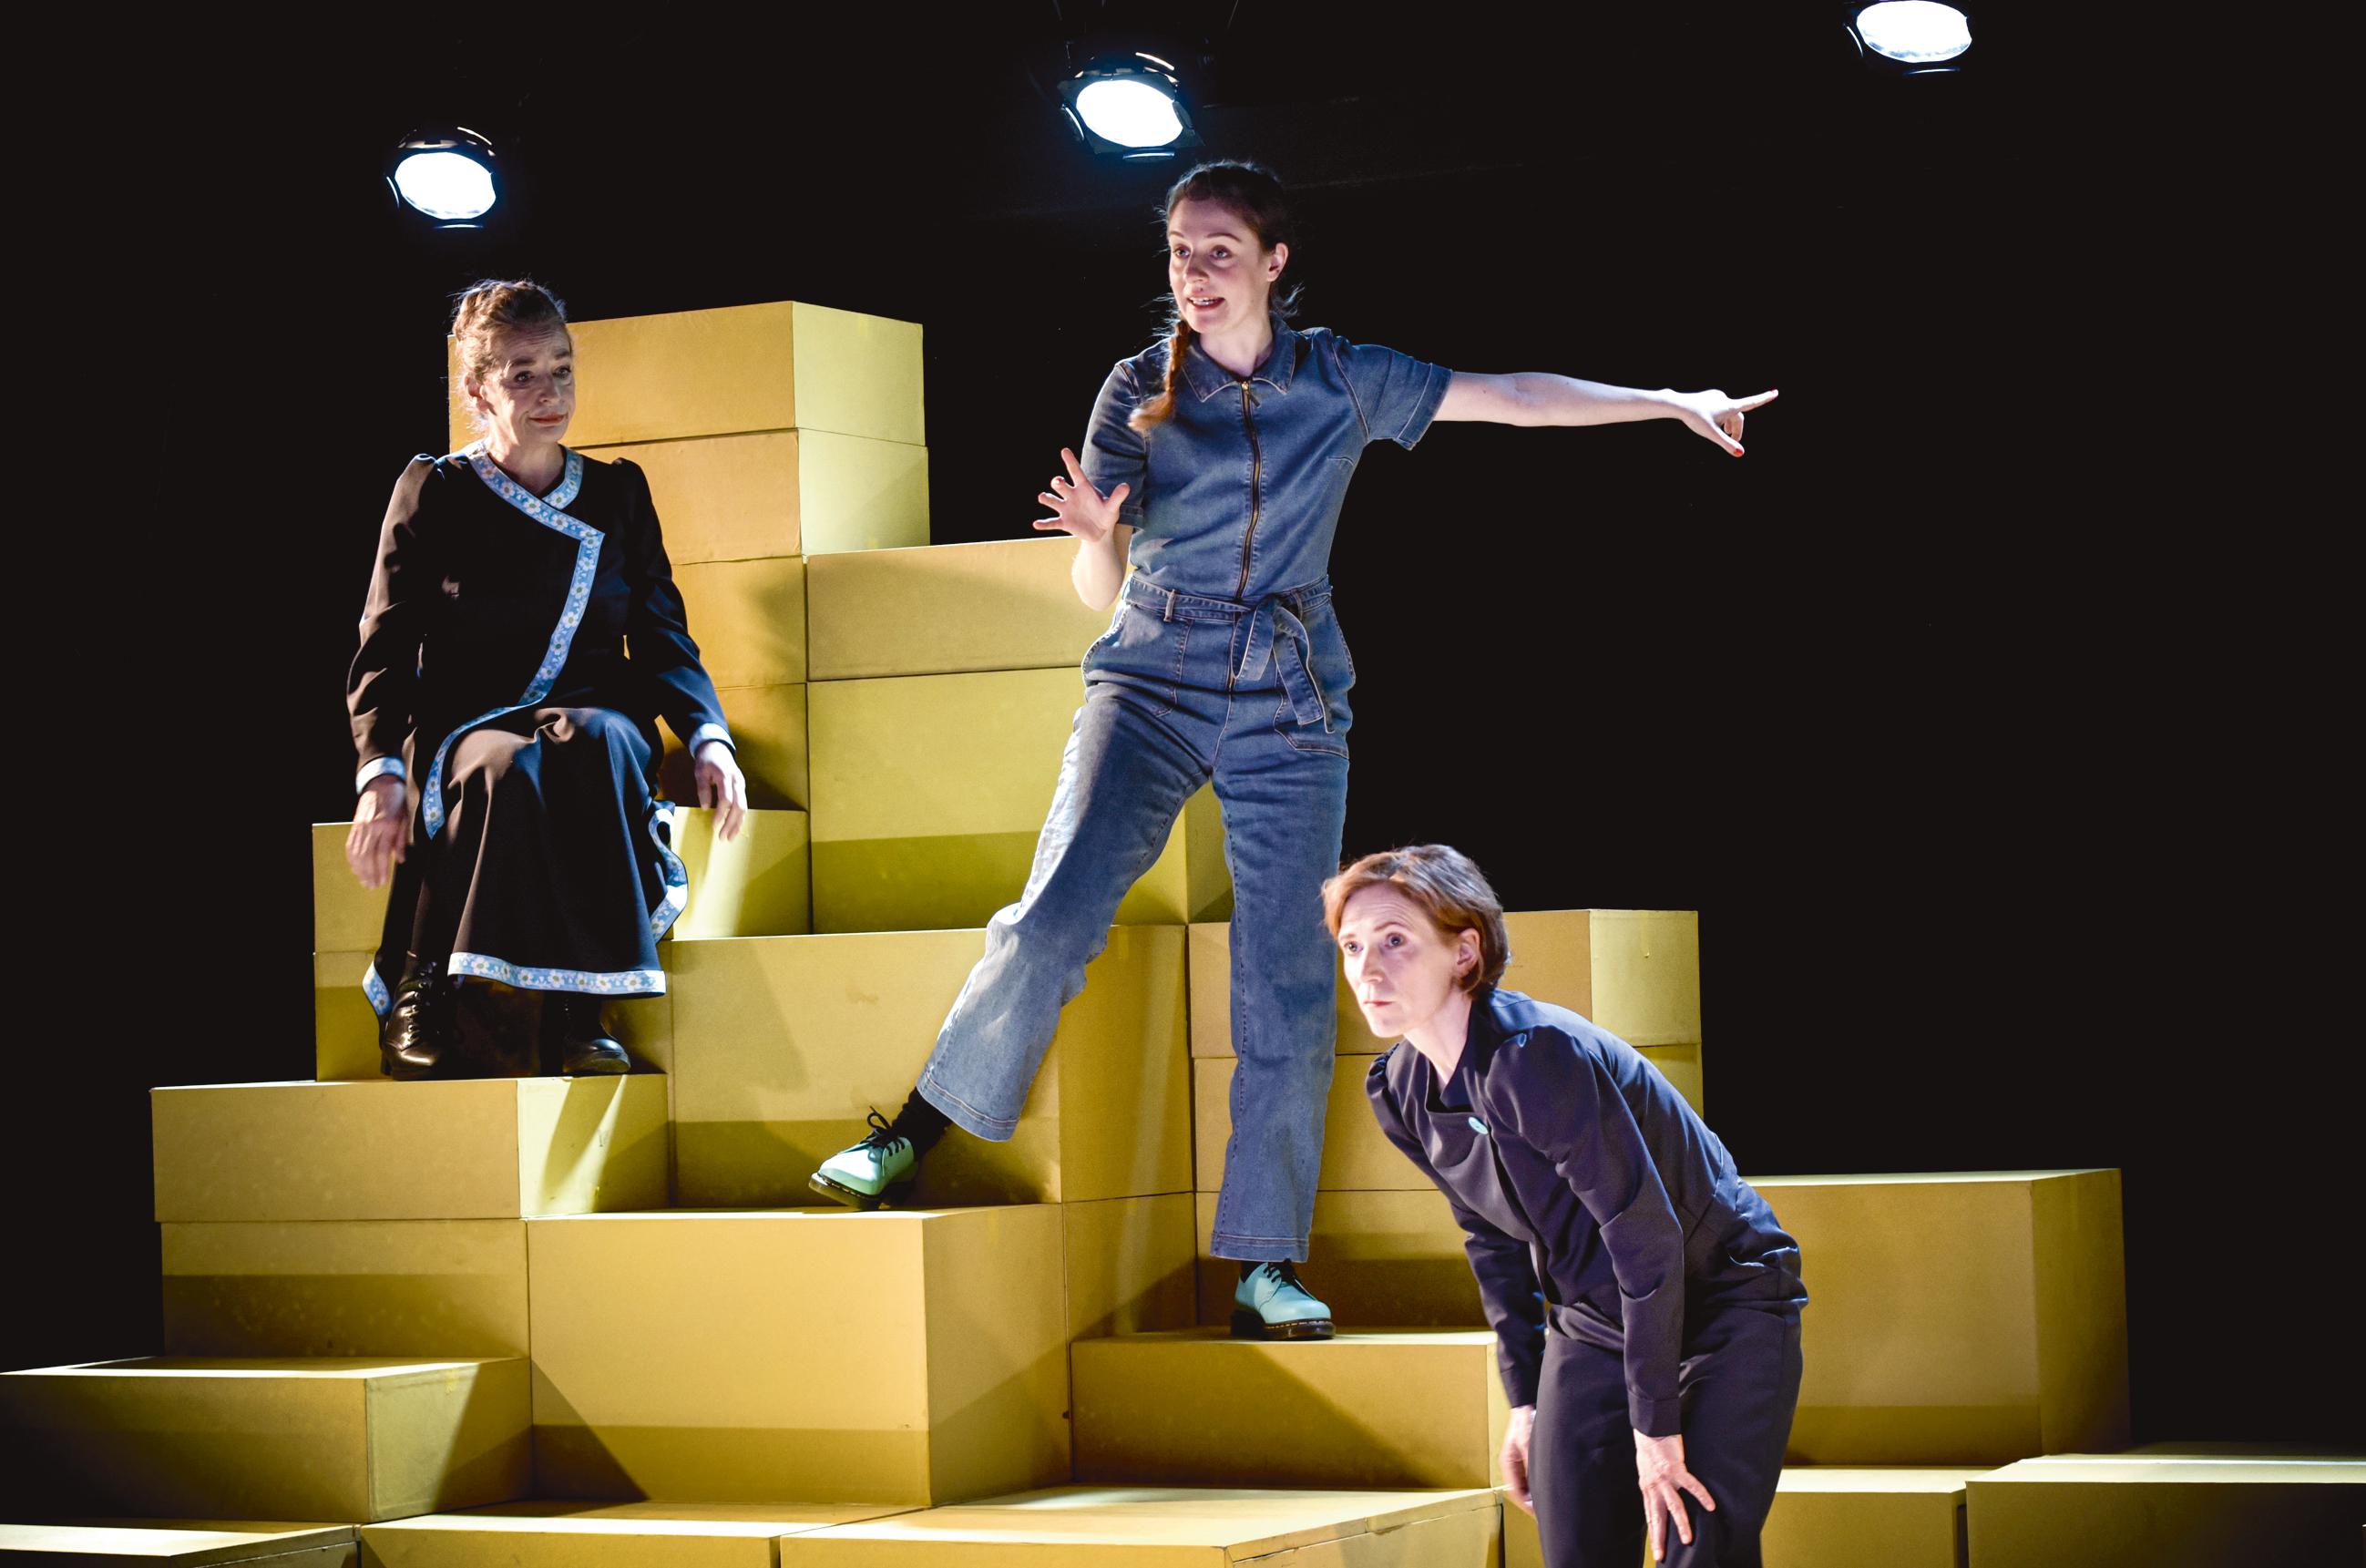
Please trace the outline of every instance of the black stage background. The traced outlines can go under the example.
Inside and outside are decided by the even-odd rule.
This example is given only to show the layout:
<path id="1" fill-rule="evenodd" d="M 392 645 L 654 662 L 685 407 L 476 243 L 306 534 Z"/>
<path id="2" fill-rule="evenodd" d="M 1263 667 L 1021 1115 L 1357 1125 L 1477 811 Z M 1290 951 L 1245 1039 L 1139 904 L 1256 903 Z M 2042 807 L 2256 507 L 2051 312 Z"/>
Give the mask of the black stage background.
<path id="1" fill-rule="evenodd" d="M 1221 56 L 1201 120 L 1211 153 L 1268 159 L 1298 193 L 1305 321 L 1470 370 L 1553 369 L 1629 385 L 1782 389 L 1735 462 L 1670 423 L 1578 432 L 1439 425 L 1414 454 L 1375 446 L 1347 506 L 1333 571 L 1361 671 L 1348 852 L 1440 839 L 1473 852 L 1513 908 L 1644 905 L 1701 910 L 1711 1118 L 1749 1172 L 2123 1167 L 2138 1437 L 2331 1439 L 2357 1424 L 2333 1386 L 2356 1370 L 2304 1331 L 2334 1313 L 2349 1103 L 2333 1086 L 2337 1038 L 2300 998 L 2310 935 L 2237 900 L 2274 720 L 2227 687 L 2274 615 L 2154 534 L 2203 506 L 2204 454 L 2164 425 L 2139 261 L 2169 218 L 2128 182 L 2125 107 L 2028 69 L 2048 41 L 1992 13 L 1961 77 L 1880 82 L 1842 59 L 1840 19 L 1809 6 L 1634 7 L 1573 21 L 1475 5 L 1394 31 L 1371 8 L 1245 1 L 1192 17 Z M 310 1077 L 307 824 L 350 811 L 341 682 L 386 491 L 411 452 L 441 448 L 445 297 L 479 275 L 533 272 L 586 319 L 792 298 L 924 321 L 935 539 L 1020 537 L 1108 364 L 1147 342 L 1159 315 L 1157 194 L 1174 171 L 1096 164 L 1024 79 L 1026 51 L 1070 31 L 1184 8 L 1042 5 L 897 11 L 763 36 L 649 13 L 576 37 L 521 12 L 512 38 L 458 17 L 374 39 L 149 34 L 112 50 L 69 150 L 85 182 L 38 231 L 48 273 L 17 293 L 58 440 L 27 460 L 50 470 L 28 626 L 19 724 L 48 800 L 28 806 L 41 982 L 22 987 L 3 1367 L 152 1353 L 160 1335 L 143 1090 L 152 1084 Z M 439 117 L 490 134 L 511 182 L 506 219 L 485 234 L 431 234 L 398 220 L 377 180 L 386 148 Z M 207 174 L 254 171 L 218 198 Z"/>

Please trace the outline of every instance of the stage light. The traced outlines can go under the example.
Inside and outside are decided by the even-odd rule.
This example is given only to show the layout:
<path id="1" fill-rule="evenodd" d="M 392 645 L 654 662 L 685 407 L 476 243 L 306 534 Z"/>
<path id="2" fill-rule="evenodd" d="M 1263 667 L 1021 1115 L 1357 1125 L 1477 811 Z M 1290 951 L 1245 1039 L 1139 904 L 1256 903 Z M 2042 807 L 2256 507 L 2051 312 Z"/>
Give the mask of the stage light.
<path id="1" fill-rule="evenodd" d="M 1929 0 L 1884 0 L 1859 9 L 1853 20 L 1853 30 L 1868 51 L 1907 67 L 1928 67 L 1956 60 L 1970 49 L 1972 41 L 1966 15 L 1956 7 Z"/>
<path id="2" fill-rule="evenodd" d="M 386 179 L 400 201 L 425 215 L 440 228 L 474 228 L 500 198 L 492 170 L 492 150 L 487 139 L 462 127 L 450 131 L 415 131 L 397 146 Z"/>
<path id="3" fill-rule="evenodd" d="M 1177 148 L 1200 144 L 1173 66 L 1156 56 L 1137 52 L 1098 60 L 1061 84 L 1062 107 L 1080 139 L 1095 152 L 1127 159 L 1170 158 Z"/>

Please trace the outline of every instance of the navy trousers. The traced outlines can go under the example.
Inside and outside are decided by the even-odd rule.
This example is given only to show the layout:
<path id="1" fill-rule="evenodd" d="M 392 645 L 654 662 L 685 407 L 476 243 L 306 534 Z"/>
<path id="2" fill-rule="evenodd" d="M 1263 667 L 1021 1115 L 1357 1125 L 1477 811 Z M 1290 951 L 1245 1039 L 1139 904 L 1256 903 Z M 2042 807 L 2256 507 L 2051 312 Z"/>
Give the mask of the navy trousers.
<path id="1" fill-rule="evenodd" d="M 1800 1385 L 1799 1321 L 1796 1313 L 1729 1307 L 1687 1326 L 1679 1383 L 1686 1466 L 1718 1503 L 1713 1514 L 1684 1495 L 1694 1541 L 1686 1548 L 1669 1521 L 1664 1562 L 1674 1568 L 1759 1568 L 1759 1536 L 1774 1500 Z M 1550 1331 L 1546 1341 L 1529 1459 L 1531 1492 L 1547 1568 L 1634 1568 L 1647 1558 L 1646 1536 L 1621 1353 Z"/>

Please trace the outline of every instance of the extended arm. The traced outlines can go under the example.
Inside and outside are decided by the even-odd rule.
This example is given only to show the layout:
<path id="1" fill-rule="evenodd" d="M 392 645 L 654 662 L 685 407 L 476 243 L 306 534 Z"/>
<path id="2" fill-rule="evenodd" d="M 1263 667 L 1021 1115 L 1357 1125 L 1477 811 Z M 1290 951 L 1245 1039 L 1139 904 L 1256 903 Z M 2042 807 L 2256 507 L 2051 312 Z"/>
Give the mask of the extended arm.
<path id="1" fill-rule="evenodd" d="M 1479 421 L 1527 426 L 1602 424 L 1673 417 L 1736 457 L 1742 456 L 1743 414 L 1775 399 L 1776 389 L 1737 400 L 1718 390 L 1687 392 L 1630 389 L 1542 372 L 1484 375 L 1457 371 L 1435 416 L 1437 420 Z"/>

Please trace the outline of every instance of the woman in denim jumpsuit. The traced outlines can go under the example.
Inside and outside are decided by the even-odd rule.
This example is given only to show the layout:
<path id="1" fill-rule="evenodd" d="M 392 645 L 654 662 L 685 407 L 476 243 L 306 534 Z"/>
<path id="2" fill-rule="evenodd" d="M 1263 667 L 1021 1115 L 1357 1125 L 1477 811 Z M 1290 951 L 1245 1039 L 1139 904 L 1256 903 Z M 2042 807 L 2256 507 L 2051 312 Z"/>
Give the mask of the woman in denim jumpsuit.
<path id="1" fill-rule="evenodd" d="M 1335 1046 L 1335 977 L 1320 890 L 1340 862 L 1355 671 L 1324 575 L 1342 501 L 1363 446 L 1383 438 L 1411 448 L 1435 418 L 1568 424 L 1676 416 L 1738 456 L 1741 412 L 1766 400 L 1622 389 L 1547 375 L 1470 377 L 1320 329 L 1292 330 L 1271 296 L 1289 258 L 1289 227 L 1279 182 L 1256 166 L 1225 163 L 1196 168 L 1168 193 L 1169 279 L 1178 316 L 1167 339 L 1112 367 L 1093 409 L 1083 456 L 1040 497 L 1056 514 L 1037 524 L 1078 536 L 1075 582 L 1087 604 L 1118 603 L 1111 625 L 1083 661 L 1087 686 L 1025 890 L 989 921 L 986 953 L 958 997 L 904 1112 L 821 1167 L 815 1190 L 865 1207 L 894 1194 L 948 1121 L 986 1139 L 1009 1139 L 1064 1007 L 1103 946 L 1122 894 L 1155 861 L 1187 798 L 1211 778 L 1222 807 L 1235 904 L 1231 924 L 1232 1130 L 1211 1250 L 1243 1262 L 1234 1332 L 1319 1338 L 1332 1333 L 1329 1309 L 1298 1282 L 1292 1264 L 1306 1258 Z"/>

